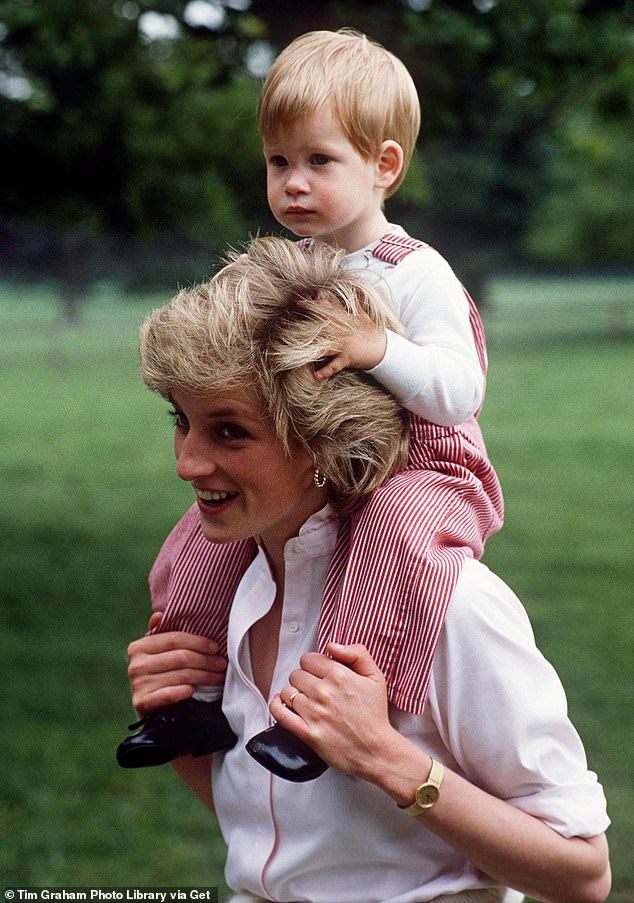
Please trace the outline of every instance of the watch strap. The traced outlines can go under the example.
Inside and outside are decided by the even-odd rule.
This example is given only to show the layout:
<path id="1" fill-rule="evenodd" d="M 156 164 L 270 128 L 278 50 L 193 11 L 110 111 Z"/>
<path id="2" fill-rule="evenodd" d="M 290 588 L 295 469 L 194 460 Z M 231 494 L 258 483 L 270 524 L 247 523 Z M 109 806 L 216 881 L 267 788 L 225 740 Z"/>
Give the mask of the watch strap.
<path id="1" fill-rule="evenodd" d="M 415 801 L 411 805 L 404 807 L 400 807 L 405 813 L 413 816 L 417 816 L 429 810 L 438 801 L 441 786 L 444 775 L 444 768 L 442 764 L 432 758 L 432 764 L 428 779 L 417 788 Z M 434 798 L 429 802 L 423 805 L 419 801 L 420 797 L 425 795 L 425 791 L 431 790 L 435 791 Z"/>

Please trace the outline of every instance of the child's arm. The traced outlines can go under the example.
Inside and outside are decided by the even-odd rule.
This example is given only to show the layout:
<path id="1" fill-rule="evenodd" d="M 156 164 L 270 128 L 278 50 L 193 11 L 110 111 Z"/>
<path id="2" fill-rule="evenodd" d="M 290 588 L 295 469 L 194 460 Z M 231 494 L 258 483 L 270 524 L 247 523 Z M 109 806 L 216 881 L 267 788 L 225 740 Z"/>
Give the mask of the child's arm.
<path id="1" fill-rule="evenodd" d="M 345 367 L 355 367 L 368 371 L 407 409 L 439 425 L 454 426 L 464 422 L 478 410 L 483 400 L 484 376 L 479 360 L 469 320 L 469 304 L 462 286 L 445 260 L 430 247 L 411 254 L 397 266 L 385 270 L 377 277 L 370 271 L 367 278 L 378 278 L 407 333 L 407 339 L 389 331 L 380 331 L 363 315 L 359 315 L 358 334 L 350 337 L 317 374 L 318 378 L 327 378 Z"/>

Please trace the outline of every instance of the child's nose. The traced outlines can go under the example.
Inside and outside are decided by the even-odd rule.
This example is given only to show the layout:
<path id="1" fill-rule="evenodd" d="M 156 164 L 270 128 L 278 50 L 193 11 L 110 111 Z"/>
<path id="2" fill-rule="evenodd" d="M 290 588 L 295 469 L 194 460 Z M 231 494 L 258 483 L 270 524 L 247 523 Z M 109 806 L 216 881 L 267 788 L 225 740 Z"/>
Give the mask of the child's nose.
<path id="1" fill-rule="evenodd" d="M 287 192 L 292 194 L 300 192 L 307 192 L 309 189 L 308 182 L 303 172 L 300 167 L 294 167 L 289 169 L 289 172 L 286 181 L 285 187 Z"/>

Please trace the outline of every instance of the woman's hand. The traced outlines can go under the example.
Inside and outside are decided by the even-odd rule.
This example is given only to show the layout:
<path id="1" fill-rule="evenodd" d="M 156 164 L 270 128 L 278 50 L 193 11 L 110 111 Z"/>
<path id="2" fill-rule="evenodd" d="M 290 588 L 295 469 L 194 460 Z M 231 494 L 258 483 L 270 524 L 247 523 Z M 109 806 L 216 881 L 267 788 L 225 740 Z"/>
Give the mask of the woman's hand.
<path id="1" fill-rule="evenodd" d="M 389 722 L 385 679 L 363 645 L 344 646 L 331 643 L 327 648 L 330 657 L 316 653 L 305 654 L 300 661 L 301 668 L 292 672 L 289 685 L 273 699 L 269 708 L 277 721 L 307 743 L 330 765 L 345 773 L 371 780 L 377 759 L 398 735 Z"/>
<path id="2" fill-rule="evenodd" d="M 218 645 L 207 638 L 183 632 L 153 633 L 131 643 L 128 648 L 128 675 L 131 687 L 133 706 L 140 716 L 156 708 L 190 698 L 196 685 L 222 685 L 227 661 L 218 654 Z M 160 621 L 160 615 L 156 613 L 150 619 L 149 628 L 154 629 Z"/>
<path id="3" fill-rule="evenodd" d="M 417 787 L 428 776 L 432 759 L 389 725 L 384 678 L 363 646 L 328 645 L 329 657 L 313 653 L 302 656 L 301 667 L 290 675 L 290 683 L 271 703 L 270 710 L 278 722 L 311 745 L 324 760 L 342 772 L 373 782 L 402 806 L 411 804 Z M 446 768 L 439 802 L 418 821 L 457 849 L 494 883 L 514 887 L 535 898 L 553 901 L 577 900 L 581 903 L 598 903 L 605 900 L 610 890 L 610 869 L 605 836 L 565 838 L 534 817 L 476 787 Z"/>

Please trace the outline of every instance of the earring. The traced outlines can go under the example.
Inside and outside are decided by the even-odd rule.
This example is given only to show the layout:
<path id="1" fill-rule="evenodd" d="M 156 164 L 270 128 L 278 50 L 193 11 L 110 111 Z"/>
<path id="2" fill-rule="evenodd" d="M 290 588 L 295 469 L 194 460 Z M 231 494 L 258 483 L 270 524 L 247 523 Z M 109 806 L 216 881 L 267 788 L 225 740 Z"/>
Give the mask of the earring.
<path id="1" fill-rule="evenodd" d="M 323 488 L 326 483 L 326 476 L 321 474 L 318 467 L 315 467 L 313 475 L 313 479 L 314 483 L 317 488 Z"/>

